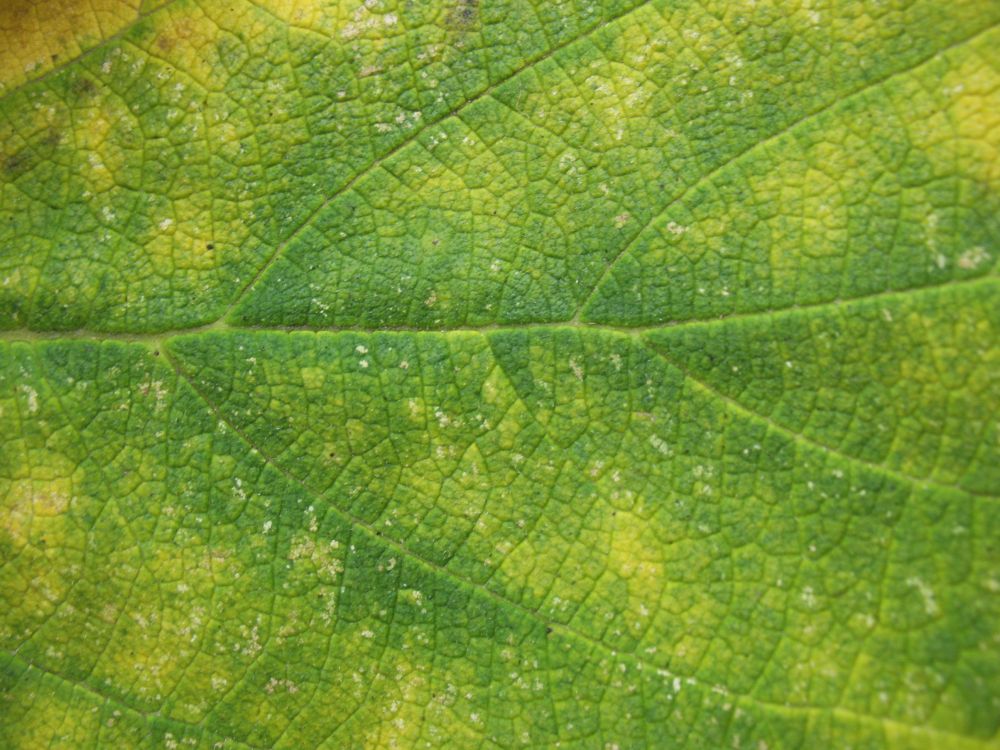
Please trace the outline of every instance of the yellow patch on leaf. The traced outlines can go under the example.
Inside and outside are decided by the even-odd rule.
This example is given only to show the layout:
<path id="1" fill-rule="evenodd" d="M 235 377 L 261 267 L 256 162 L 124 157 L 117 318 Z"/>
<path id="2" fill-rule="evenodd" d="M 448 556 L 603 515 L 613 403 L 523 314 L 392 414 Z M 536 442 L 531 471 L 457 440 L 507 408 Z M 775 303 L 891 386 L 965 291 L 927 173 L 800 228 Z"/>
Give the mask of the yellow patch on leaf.
<path id="1" fill-rule="evenodd" d="M 35 78 L 83 53 L 137 20 L 140 14 L 140 0 L 4 0 L 0 5 L 0 94 Z"/>

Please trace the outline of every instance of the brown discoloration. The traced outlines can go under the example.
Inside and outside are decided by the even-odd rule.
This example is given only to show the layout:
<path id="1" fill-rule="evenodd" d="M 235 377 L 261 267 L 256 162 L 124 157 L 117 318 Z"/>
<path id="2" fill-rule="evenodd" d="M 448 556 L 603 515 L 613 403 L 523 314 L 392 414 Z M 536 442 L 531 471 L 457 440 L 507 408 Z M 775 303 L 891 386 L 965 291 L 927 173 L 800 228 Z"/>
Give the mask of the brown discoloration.
<path id="1" fill-rule="evenodd" d="M 449 13 L 447 19 L 448 25 L 461 31 L 466 31 L 472 27 L 477 23 L 479 15 L 479 0 L 456 0 L 455 6 Z"/>
<path id="2" fill-rule="evenodd" d="M 105 38 L 120 32 L 139 17 L 140 0 L 0 0 L 0 92 L 9 87 L 15 87 L 43 75 L 54 68 L 69 63 L 87 50 L 99 44 Z"/>
<path id="3" fill-rule="evenodd" d="M 170 24 L 164 31 L 157 35 L 155 42 L 155 46 L 162 52 L 166 53 L 171 51 L 179 42 L 190 39 L 195 33 L 195 28 L 190 18 L 183 17 Z"/>
<path id="4" fill-rule="evenodd" d="M 71 92 L 77 100 L 88 99 L 94 96 L 97 91 L 97 86 L 93 80 L 85 76 L 76 76 L 70 85 Z"/>
<path id="5" fill-rule="evenodd" d="M 62 134 L 56 127 L 50 127 L 40 142 L 43 146 L 49 149 L 55 149 L 62 141 Z"/>
<path id="6" fill-rule="evenodd" d="M 32 8 L 35 3 L 31 0 L 12 0 L 0 6 L 0 28 L 8 30 L 26 30 L 26 25 L 30 17 Z"/>
<path id="7" fill-rule="evenodd" d="M 3 172 L 10 178 L 15 178 L 31 169 L 31 156 L 25 148 L 13 154 L 3 158 Z"/>
<path id="8" fill-rule="evenodd" d="M 156 39 L 156 46 L 160 51 L 169 52 L 174 47 L 176 40 L 171 35 L 165 34 L 161 34 Z"/>

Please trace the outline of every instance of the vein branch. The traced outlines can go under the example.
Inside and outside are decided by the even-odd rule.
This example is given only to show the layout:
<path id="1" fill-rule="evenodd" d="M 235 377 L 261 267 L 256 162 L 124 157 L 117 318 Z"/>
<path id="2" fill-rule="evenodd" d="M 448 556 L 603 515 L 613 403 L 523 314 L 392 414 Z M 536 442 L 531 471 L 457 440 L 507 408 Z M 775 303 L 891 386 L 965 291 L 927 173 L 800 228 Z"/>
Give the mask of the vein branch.
<path id="1" fill-rule="evenodd" d="M 218 740 L 222 740 L 250 750 L 266 750 L 268 749 L 210 731 L 200 724 L 163 716 L 157 712 L 144 711 L 131 706 L 121 698 L 104 693 L 86 682 L 78 682 L 33 661 L 17 653 L 0 649 L 0 659 L 20 665 L 28 671 L 32 671 L 52 679 L 72 689 L 80 691 L 101 704 L 112 704 L 124 712 L 137 718 L 145 723 L 160 722 L 165 725 L 175 727 L 186 732 L 195 732 L 200 736 L 211 736 Z"/>
<path id="2" fill-rule="evenodd" d="M 561 633 L 565 637 L 602 652 L 605 656 L 613 660 L 625 659 L 644 668 L 653 670 L 667 681 L 681 679 L 686 685 L 696 685 L 705 690 L 718 690 L 720 686 L 711 686 L 693 677 L 676 674 L 633 653 L 621 653 L 601 641 L 568 624 L 548 621 L 535 610 L 510 599 L 483 585 L 467 579 L 436 562 L 417 553 L 404 544 L 378 533 L 371 524 L 328 501 L 319 493 L 283 467 L 230 419 L 212 399 L 198 386 L 193 377 L 173 354 L 167 350 L 166 357 L 179 377 L 206 406 L 218 421 L 234 434 L 258 457 L 286 480 L 299 488 L 310 496 L 323 501 L 332 512 L 338 515 L 354 528 L 368 535 L 374 542 L 387 546 L 435 575 L 463 588 L 497 606 L 517 612 L 527 621 Z M 724 692 L 745 703 L 756 705 L 765 710 L 812 715 L 823 712 L 849 717 L 859 721 L 884 727 L 891 726 L 908 731 L 924 733 L 934 736 L 960 738 L 967 741 L 974 738 L 933 727 L 911 726 L 893 719 L 874 716 L 838 706 L 827 707 L 779 704 L 752 695 L 734 692 L 723 688 Z"/>
<path id="3" fill-rule="evenodd" d="M 178 0 L 165 0 L 161 4 L 137 13 L 133 20 L 114 33 L 105 37 L 93 46 L 82 50 L 77 54 L 50 68 L 43 73 L 24 82 L 0 94 L 0 105 L 26 86 L 31 85 L 55 76 L 81 60 L 96 54 L 107 47 L 120 40 L 145 19 L 168 8 L 178 2 Z"/>
<path id="4" fill-rule="evenodd" d="M 593 25 L 581 34 L 558 44 L 531 58 L 518 68 L 485 87 L 467 99 L 456 108 L 436 118 L 429 119 L 412 133 L 351 177 L 327 197 L 301 221 L 285 239 L 278 244 L 246 285 L 242 287 L 219 317 L 219 321 L 225 320 L 245 296 L 252 290 L 267 271 L 281 256 L 289 245 L 316 221 L 323 212 L 335 199 L 349 190 L 359 181 L 416 140 L 421 134 L 445 120 L 455 117 L 476 102 L 482 100 L 502 85 L 518 77 L 561 50 L 585 39 L 648 4 L 652 0 L 643 0 L 613 16 Z"/>
<path id="5" fill-rule="evenodd" d="M 693 191 L 709 182 L 718 175 L 757 151 L 779 140 L 783 137 L 831 110 L 882 86 L 895 78 L 910 74 L 915 70 L 948 52 L 971 42 L 996 28 L 996 24 L 992 24 L 936 50 L 911 65 L 868 82 L 848 93 L 808 112 L 765 138 L 752 144 L 699 177 L 672 197 L 663 208 L 653 213 L 650 217 L 623 246 L 607 265 L 572 316 L 572 321 L 579 321 L 618 265 L 654 223 Z"/>
<path id="6" fill-rule="evenodd" d="M 731 409 L 756 421 L 764 422 L 768 427 L 800 444 L 804 444 L 845 461 L 865 466 L 869 470 L 881 473 L 901 482 L 919 487 L 933 487 L 950 492 L 958 492 L 987 499 L 997 499 L 994 495 L 971 490 L 957 485 L 951 485 L 927 478 L 915 476 L 889 467 L 884 464 L 875 462 L 845 453 L 840 449 L 778 423 L 769 417 L 748 407 L 697 376 L 690 370 L 670 357 L 665 351 L 647 338 L 642 336 L 643 344 L 672 367 L 678 370 L 695 386 Z"/>
<path id="7" fill-rule="evenodd" d="M 116 332 L 82 328 L 69 330 L 38 330 L 23 328 L 0 331 L 0 341 L 22 341 L 26 342 L 72 340 L 101 341 L 117 341 L 158 345 L 176 336 L 210 333 L 354 333 L 369 334 L 393 332 L 418 334 L 479 333 L 485 334 L 510 330 L 548 330 L 560 328 L 572 328 L 577 330 L 635 335 L 669 329 L 725 324 L 741 320 L 764 319 L 780 315 L 795 315 L 842 308 L 875 300 L 894 301 L 936 293 L 943 289 L 992 285 L 1000 282 L 1000 275 L 990 274 L 950 280 L 928 286 L 884 291 L 869 294 L 777 308 L 727 314 L 703 318 L 678 319 L 642 325 L 614 325 L 575 320 L 485 324 L 481 325 L 424 327 L 403 325 L 383 326 L 344 325 L 340 326 L 243 326 L 220 322 L 186 328 L 147 332 Z"/>

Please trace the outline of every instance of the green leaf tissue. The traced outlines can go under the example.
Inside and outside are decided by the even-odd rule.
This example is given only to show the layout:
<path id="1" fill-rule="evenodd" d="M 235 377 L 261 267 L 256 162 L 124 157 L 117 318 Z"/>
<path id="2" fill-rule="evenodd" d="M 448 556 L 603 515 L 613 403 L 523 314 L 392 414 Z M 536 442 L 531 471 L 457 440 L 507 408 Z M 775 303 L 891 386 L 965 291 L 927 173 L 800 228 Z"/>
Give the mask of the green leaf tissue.
<path id="1" fill-rule="evenodd" d="M 318 750 L 559 748 L 569 750 L 1000 750 L 1000 2 L 987 0 L 0 0 L 0 749 Z"/>

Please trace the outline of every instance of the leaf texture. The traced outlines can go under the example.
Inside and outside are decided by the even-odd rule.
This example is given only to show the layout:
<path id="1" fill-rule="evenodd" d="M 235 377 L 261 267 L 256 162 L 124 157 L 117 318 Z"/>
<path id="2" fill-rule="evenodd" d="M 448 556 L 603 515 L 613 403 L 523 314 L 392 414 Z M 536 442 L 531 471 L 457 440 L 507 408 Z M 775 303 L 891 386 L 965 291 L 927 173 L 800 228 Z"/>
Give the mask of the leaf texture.
<path id="1" fill-rule="evenodd" d="M 14 0 L 0 17 L 0 283 L 0 746 L 14 748 L 701 748 L 918 750 L 1000 748 L 1000 281 L 1000 6 L 986 0 L 774 3 L 307 0 Z"/>

